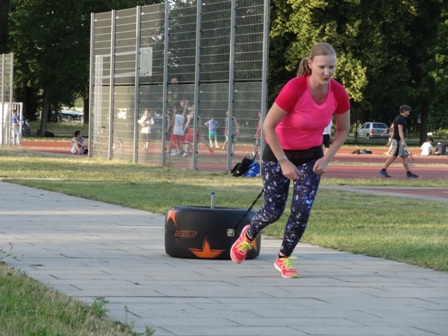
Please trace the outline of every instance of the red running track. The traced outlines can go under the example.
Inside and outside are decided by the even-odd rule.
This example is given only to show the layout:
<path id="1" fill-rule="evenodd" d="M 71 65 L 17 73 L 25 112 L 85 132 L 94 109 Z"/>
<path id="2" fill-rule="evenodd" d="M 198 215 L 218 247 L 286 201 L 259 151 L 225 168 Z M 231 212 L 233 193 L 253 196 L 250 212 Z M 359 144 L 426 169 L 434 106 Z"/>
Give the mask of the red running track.
<path id="1" fill-rule="evenodd" d="M 355 150 L 352 148 L 341 148 L 341 149 L 330 164 L 329 169 L 323 178 L 356 179 L 369 179 L 374 178 L 387 179 L 379 175 L 379 171 L 387 160 L 387 156 L 384 154 L 385 148 L 375 148 L 371 150 L 373 154 L 369 155 L 361 154 L 350 154 Z M 418 156 L 419 150 L 412 150 L 416 165 L 417 166 L 410 169 L 419 176 L 419 179 L 426 180 L 444 180 L 448 179 L 448 156 L 438 156 L 422 157 Z M 71 155 L 69 151 L 70 147 L 70 142 L 46 141 L 23 141 L 23 145 L 15 148 L 35 151 L 40 152 L 46 152 Z M 401 163 L 401 158 L 397 159 L 387 171 L 392 177 L 388 179 L 406 180 L 405 172 Z M 223 163 L 210 161 L 198 163 L 198 169 L 222 169 Z M 247 153 L 251 153 L 253 146 L 238 146 L 239 151 L 235 157 L 235 161 L 239 161 Z M 187 168 L 191 166 L 191 162 L 183 160 L 175 162 L 176 165 Z M 217 149 L 215 152 L 215 158 L 225 158 L 227 152 Z"/>

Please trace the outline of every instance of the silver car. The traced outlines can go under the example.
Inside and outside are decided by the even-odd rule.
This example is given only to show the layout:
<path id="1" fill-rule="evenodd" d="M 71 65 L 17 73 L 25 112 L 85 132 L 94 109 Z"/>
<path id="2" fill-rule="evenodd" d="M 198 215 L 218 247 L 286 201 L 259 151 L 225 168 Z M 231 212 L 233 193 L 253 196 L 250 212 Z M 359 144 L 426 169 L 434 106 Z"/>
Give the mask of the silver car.
<path id="1" fill-rule="evenodd" d="M 389 138 L 388 127 L 385 123 L 377 122 L 366 122 L 359 127 L 357 131 L 358 137 L 361 138 L 371 139 L 372 138 L 385 138 L 385 139 Z"/>

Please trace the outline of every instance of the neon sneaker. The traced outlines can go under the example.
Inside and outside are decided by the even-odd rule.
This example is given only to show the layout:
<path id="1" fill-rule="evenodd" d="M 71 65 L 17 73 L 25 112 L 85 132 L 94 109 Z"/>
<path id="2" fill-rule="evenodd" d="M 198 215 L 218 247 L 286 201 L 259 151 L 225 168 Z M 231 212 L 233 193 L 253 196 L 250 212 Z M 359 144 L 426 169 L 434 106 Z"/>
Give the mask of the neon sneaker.
<path id="1" fill-rule="evenodd" d="M 294 269 L 294 264 L 293 266 L 292 260 L 297 259 L 296 257 L 291 257 L 279 258 L 277 257 L 275 262 L 274 265 L 277 270 L 281 272 L 283 278 L 297 278 L 299 277 L 299 273 Z"/>
<path id="2" fill-rule="evenodd" d="M 254 242 L 249 240 L 246 236 L 246 232 L 250 229 L 250 225 L 246 225 L 243 229 L 239 237 L 232 246 L 230 251 L 230 255 L 233 262 L 238 264 L 242 263 L 245 259 L 249 250 L 253 248 Z"/>

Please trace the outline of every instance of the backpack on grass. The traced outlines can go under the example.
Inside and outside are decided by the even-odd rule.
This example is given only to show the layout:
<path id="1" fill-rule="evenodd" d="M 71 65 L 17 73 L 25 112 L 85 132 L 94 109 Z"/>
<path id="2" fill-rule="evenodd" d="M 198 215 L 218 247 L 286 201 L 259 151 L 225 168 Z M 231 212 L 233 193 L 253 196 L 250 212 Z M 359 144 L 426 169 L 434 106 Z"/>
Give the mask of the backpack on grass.
<path id="1" fill-rule="evenodd" d="M 236 164 L 231 171 L 232 176 L 237 177 L 245 175 L 248 172 L 256 158 L 257 154 L 255 151 L 254 155 L 248 155 L 242 159 L 242 161 Z"/>

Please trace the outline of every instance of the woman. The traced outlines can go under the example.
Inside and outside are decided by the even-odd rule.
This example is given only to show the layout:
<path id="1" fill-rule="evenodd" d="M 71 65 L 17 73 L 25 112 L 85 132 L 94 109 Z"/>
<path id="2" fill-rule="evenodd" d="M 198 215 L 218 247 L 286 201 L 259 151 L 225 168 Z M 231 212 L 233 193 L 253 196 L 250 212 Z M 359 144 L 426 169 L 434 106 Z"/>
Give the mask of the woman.
<path id="1" fill-rule="evenodd" d="M 265 194 L 263 206 L 257 211 L 250 224 L 244 227 L 239 237 L 231 248 L 231 258 L 236 264 L 244 261 L 248 252 L 253 246 L 253 242 L 262 229 L 278 220 L 284 212 L 291 179 L 293 183 L 293 197 L 291 205 L 291 214 L 287 221 L 282 244 L 274 265 L 284 278 L 296 278 L 300 276 L 294 268 L 291 255 L 299 242 L 306 228 L 321 176 L 326 172 L 328 164 L 345 141 L 350 127 L 350 104 L 348 95 L 343 86 L 332 78 L 335 72 L 336 54 L 331 44 L 321 42 L 311 48 L 309 56 L 301 61 L 298 77 L 294 78 L 285 85 L 265 118 L 263 129 L 267 142 L 262 158 L 262 174 Z M 322 135 L 324 129 L 329 123 L 335 113 L 336 131 L 332 145 L 324 155 L 322 147 Z"/>

